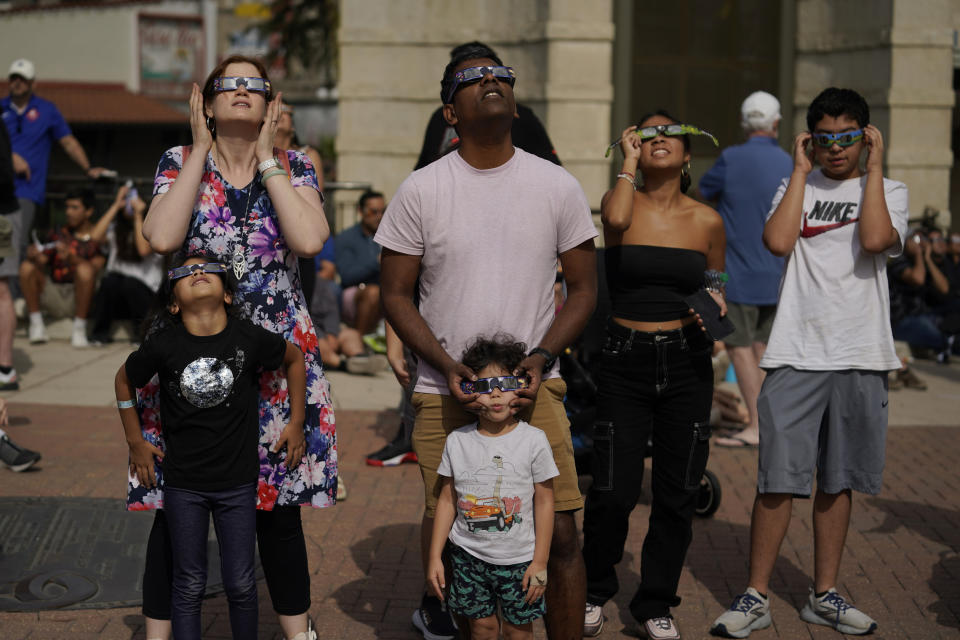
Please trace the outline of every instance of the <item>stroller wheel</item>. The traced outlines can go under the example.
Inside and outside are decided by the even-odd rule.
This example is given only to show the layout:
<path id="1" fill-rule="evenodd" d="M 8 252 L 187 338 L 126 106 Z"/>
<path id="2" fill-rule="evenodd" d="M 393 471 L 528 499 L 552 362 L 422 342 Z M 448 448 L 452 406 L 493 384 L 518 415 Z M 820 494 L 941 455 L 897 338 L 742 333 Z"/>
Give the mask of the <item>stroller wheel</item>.
<path id="1" fill-rule="evenodd" d="M 719 507 L 722 495 L 720 484 L 716 475 L 709 470 L 705 470 L 701 479 L 695 512 L 697 516 L 705 518 L 713 515 Z"/>

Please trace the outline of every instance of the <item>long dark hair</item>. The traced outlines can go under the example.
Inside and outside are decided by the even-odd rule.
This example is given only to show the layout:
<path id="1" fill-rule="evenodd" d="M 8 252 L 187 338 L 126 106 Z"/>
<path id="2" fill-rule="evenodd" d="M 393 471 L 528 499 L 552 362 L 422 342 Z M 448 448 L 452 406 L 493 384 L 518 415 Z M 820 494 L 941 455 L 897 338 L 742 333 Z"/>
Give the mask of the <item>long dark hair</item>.
<path id="1" fill-rule="evenodd" d="M 173 294 L 175 282 L 167 276 L 167 271 L 182 266 L 190 259 L 200 259 L 206 262 L 223 262 L 220 258 L 212 253 L 200 250 L 188 252 L 178 252 L 172 255 L 165 270 L 163 279 L 157 291 L 150 311 L 145 318 L 140 332 L 143 339 L 147 338 L 168 327 L 182 322 L 180 314 L 171 313 L 170 308 L 175 301 Z M 242 317 L 242 307 L 237 301 L 236 293 L 238 286 L 238 281 L 227 263 L 227 272 L 214 274 L 220 277 L 223 283 L 225 292 L 231 295 L 231 303 L 223 302 L 229 316 Z"/>
<path id="2" fill-rule="evenodd" d="M 132 218 L 122 213 L 115 218 L 114 232 L 117 250 L 117 259 L 130 262 L 141 262 L 143 259 L 136 247 L 135 234 L 135 229 Z"/>
<path id="3" fill-rule="evenodd" d="M 637 124 L 638 128 L 644 122 L 650 118 L 656 116 L 660 116 L 665 118 L 676 124 L 681 124 L 681 121 L 677 119 L 664 109 L 660 109 L 644 115 L 640 118 Z M 680 186 L 681 192 L 685 194 L 691 185 L 692 180 L 688 170 L 684 167 L 681 171 L 681 181 Z M 681 137 L 685 152 L 689 152 L 691 148 L 691 140 L 689 135 L 685 134 Z"/>

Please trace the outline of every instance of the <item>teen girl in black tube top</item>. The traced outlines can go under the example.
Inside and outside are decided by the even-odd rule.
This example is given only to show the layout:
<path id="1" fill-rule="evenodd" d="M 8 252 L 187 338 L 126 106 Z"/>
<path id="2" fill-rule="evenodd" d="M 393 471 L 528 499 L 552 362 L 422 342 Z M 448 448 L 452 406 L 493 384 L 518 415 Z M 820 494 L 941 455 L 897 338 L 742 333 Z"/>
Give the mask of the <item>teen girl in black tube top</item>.
<path id="1" fill-rule="evenodd" d="M 675 593 L 691 536 L 696 494 L 708 455 L 709 419 L 713 387 L 710 342 L 683 298 L 704 287 L 707 270 L 724 271 L 725 232 L 718 213 L 683 194 L 689 185 L 690 133 L 701 133 L 694 127 L 670 130 L 660 126 L 680 123 L 661 110 L 624 130 L 620 144 L 624 157 L 620 178 L 602 199 L 606 268 L 612 307 L 598 380 L 599 394 L 594 457 L 594 481 L 585 502 L 584 549 L 588 586 L 585 634 L 595 635 L 602 624 L 602 605 L 619 590 L 614 566 L 621 560 L 628 529 L 628 519 L 640 495 L 645 450 L 652 434 L 652 504 L 648 532 L 642 548 L 640 587 L 630 603 L 630 611 L 651 638 L 680 638 L 669 609 L 681 602 Z M 726 313 L 721 291 L 712 294 Z"/>

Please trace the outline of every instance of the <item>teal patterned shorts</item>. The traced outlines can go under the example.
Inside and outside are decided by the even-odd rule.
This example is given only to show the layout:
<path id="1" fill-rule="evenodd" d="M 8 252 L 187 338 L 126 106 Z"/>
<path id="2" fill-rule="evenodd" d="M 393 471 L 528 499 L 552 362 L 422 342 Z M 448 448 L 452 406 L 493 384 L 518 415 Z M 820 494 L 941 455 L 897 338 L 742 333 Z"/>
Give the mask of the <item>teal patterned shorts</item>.
<path id="1" fill-rule="evenodd" d="M 545 612 L 545 598 L 541 597 L 531 605 L 524 601 L 525 594 L 522 588 L 522 580 L 529 563 L 506 565 L 495 565 L 475 557 L 456 545 L 448 544 L 453 576 L 448 596 L 447 606 L 455 613 L 473 619 L 485 618 L 495 614 L 499 599 L 503 619 L 514 625 L 526 624 L 543 616 Z"/>

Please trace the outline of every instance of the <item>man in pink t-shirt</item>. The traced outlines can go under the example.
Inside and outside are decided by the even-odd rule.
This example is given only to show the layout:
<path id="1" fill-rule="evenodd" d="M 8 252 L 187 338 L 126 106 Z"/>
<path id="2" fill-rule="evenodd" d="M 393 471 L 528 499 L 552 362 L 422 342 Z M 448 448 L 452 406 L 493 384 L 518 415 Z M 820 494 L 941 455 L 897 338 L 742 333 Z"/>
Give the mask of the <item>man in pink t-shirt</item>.
<path id="1" fill-rule="evenodd" d="M 479 335 L 509 334 L 532 349 L 519 367 L 531 380 L 516 404 L 522 418 L 547 433 L 560 474 L 553 482 L 556 510 L 548 571 L 546 628 L 550 637 L 580 637 L 585 599 L 585 576 L 573 514 L 584 503 L 578 489 L 568 422 L 562 403 L 565 387 L 554 358 L 580 334 L 593 310 L 596 298 L 595 230 L 586 198 L 576 180 L 565 169 L 513 147 L 510 130 L 516 111 L 513 89 L 515 75 L 484 45 L 451 59 L 441 84 L 444 116 L 461 138 L 460 148 L 409 176 L 400 187 L 385 214 L 374 240 L 382 245 L 381 292 L 385 315 L 400 337 L 420 358 L 414 405 L 417 415 L 412 439 L 424 479 L 426 508 L 421 531 L 422 558 L 427 558 L 439 484 L 437 470 L 447 433 L 475 421 L 476 395 L 464 395 L 459 382 L 476 376 L 458 361 L 467 343 Z M 433 637 L 453 636 L 452 629 L 440 629 L 440 604 L 426 597 L 412 620 L 420 630 Z M 554 315 L 553 287 L 558 259 L 567 282 L 568 297 L 560 312 Z M 419 274 L 419 308 L 413 304 L 414 287 Z"/>

